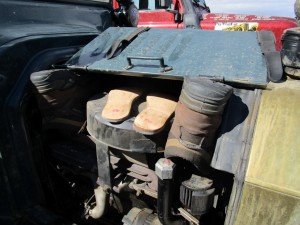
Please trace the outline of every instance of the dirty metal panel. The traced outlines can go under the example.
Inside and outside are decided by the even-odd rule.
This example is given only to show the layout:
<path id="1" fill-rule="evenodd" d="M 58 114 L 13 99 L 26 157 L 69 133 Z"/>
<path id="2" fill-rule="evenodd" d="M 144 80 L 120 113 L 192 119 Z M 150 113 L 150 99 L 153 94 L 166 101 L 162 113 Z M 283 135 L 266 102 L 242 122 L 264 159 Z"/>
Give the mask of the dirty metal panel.
<path id="1" fill-rule="evenodd" d="M 253 91 L 241 89 L 234 89 L 234 92 L 227 105 L 226 111 L 223 117 L 223 120 L 218 137 L 214 155 L 211 164 L 213 168 L 235 174 L 242 168 L 240 168 L 241 162 L 247 153 L 250 149 L 253 133 L 255 122 L 260 101 L 261 91 L 257 90 Z"/>
<path id="2" fill-rule="evenodd" d="M 283 225 L 290 225 L 299 224 L 300 218 L 300 199 L 296 197 L 288 195 L 268 189 L 253 185 L 249 183 L 245 183 L 242 194 L 241 200 L 235 220 L 234 225 L 250 225 L 257 224 L 264 225 L 262 224 Z"/>
<path id="3" fill-rule="evenodd" d="M 283 83 L 268 85 L 268 90 L 263 91 L 262 97 L 252 144 L 248 168 L 245 180 L 250 183 L 300 198 L 300 178 L 299 174 L 300 168 L 300 140 L 299 136 L 300 130 L 300 106 L 299 102 L 300 96 L 300 82 L 295 80 L 289 80 Z"/>
<path id="4" fill-rule="evenodd" d="M 242 84 L 262 86 L 266 85 L 267 79 L 267 69 L 265 60 L 257 40 L 257 34 L 253 32 L 238 32 L 210 31 L 187 29 L 183 30 L 169 29 L 152 29 L 141 34 L 132 42 L 117 56 L 111 59 L 105 57 L 108 50 L 115 40 L 128 36 L 136 28 L 109 28 L 86 46 L 67 63 L 70 68 L 83 68 L 88 70 L 106 74 L 110 73 L 122 75 L 131 75 L 155 77 L 167 79 L 183 79 L 183 76 L 197 76 L 218 77 L 223 79 L 227 82 L 244 83 Z M 161 72 L 159 58 L 163 58 L 165 64 L 173 69 L 166 72 Z M 131 60 L 133 68 L 126 70 L 128 63 L 127 57 L 134 57 Z M 137 57 L 157 58 L 155 60 L 135 59 Z"/>

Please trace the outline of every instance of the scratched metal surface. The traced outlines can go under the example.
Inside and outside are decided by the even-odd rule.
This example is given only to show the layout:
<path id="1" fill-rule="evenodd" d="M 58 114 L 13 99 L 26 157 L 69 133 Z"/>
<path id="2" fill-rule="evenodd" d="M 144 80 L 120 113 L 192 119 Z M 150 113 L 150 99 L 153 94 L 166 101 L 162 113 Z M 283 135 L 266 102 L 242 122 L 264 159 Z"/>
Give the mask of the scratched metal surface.
<path id="1" fill-rule="evenodd" d="M 214 155 L 211 164 L 212 167 L 216 169 L 228 172 L 233 174 L 237 174 L 242 168 L 240 168 L 242 160 L 246 158 L 246 154 L 248 154 L 251 146 L 254 128 L 261 96 L 261 90 L 257 89 L 253 91 L 241 89 L 234 89 L 234 92 L 226 106 L 226 110 L 223 116 L 223 121 L 220 130 L 216 145 Z"/>
<path id="2" fill-rule="evenodd" d="M 120 28 L 112 27 L 102 33 L 75 55 L 66 63 L 72 68 L 84 68 L 90 71 L 95 71 L 101 73 L 110 73 L 122 75 L 130 75 L 160 77 L 167 79 L 181 79 L 185 76 L 199 76 L 218 77 L 223 79 L 228 82 L 242 83 L 255 86 L 264 86 L 267 82 L 267 67 L 259 45 L 257 41 L 257 34 L 253 32 L 240 32 L 210 31 L 187 29 L 183 30 L 169 29 L 152 29 L 141 34 L 132 42 L 117 56 L 111 59 L 105 57 L 109 48 L 115 40 L 125 37 L 136 28 Z M 132 59 L 134 67 L 129 70 L 123 69 L 128 63 L 126 58 L 129 56 L 140 57 L 163 57 L 166 65 L 171 66 L 174 70 L 167 72 L 160 72 L 159 61 L 151 60 Z"/>

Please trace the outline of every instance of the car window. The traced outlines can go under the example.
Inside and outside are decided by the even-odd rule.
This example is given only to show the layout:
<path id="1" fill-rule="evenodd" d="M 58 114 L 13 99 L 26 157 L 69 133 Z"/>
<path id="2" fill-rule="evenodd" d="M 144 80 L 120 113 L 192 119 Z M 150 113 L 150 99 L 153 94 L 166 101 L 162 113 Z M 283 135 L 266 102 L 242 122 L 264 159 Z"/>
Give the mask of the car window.
<path id="1" fill-rule="evenodd" d="M 166 9 L 170 7 L 173 3 L 173 1 L 171 0 L 134 0 L 134 4 L 136 5 L 139 10 L 151 10 L 162 9 Z"/>

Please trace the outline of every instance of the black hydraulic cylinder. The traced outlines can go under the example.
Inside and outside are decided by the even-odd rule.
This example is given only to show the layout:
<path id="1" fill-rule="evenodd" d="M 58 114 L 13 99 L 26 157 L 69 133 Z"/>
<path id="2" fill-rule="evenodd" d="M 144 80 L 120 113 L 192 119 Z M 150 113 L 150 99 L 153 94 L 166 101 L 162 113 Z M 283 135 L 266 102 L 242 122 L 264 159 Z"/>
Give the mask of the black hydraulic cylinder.
<path id="1" fill-rule="evenodd" d="M 158 181 L 158 194 L 157 205 L 158 217 L 160 221 L 163 225 L 183 225 L 187 224 L 185 220 L 180 216 L 173 215 L 172 212 L 172 208 L 173 198 L 172 200 L 173 193 L 173 189 L 174 185 L 172 180 L 170 179 L 163 180 L 159 178 Z"/>

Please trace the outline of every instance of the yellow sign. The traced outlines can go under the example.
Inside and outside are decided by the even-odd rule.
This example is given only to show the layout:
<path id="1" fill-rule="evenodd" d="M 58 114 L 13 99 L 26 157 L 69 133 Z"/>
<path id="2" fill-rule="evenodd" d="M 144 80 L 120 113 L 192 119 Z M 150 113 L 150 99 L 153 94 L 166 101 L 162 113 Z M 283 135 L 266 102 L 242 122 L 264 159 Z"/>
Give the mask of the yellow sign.
<path id="1" fill-rule="evenodd" d="M 215 24 L 215 30 L 233 31 L 257 31 L 258 29 L 258 23 L 248 22 L 226 22 L 224 23 L 220 22 Z"/>

